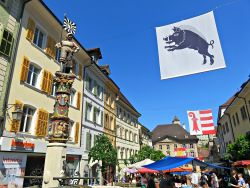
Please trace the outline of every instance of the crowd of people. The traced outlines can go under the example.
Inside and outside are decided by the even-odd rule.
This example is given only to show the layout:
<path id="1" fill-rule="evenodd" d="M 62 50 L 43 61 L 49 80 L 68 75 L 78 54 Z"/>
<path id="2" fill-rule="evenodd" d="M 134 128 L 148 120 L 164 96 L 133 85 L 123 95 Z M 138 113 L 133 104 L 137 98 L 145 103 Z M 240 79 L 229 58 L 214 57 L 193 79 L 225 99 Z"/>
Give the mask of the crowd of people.
<path id="1" fill-rule="evenodd" d="M 141 187 L 142 188 L 235 188 L 249 188 L 250 180 L 249 178 L 244 179 L 243 174 L 239 173 L 235 170 L 231 170 L 231 175 L 225 171 L 222 173 L 217 175 L 217 173 L 213 172 L 194 172 L 188 175 L 177 175 L 170 173 L 148 174 L 139 174 L 132 176 L 127 176 L 124 181 Z"/>

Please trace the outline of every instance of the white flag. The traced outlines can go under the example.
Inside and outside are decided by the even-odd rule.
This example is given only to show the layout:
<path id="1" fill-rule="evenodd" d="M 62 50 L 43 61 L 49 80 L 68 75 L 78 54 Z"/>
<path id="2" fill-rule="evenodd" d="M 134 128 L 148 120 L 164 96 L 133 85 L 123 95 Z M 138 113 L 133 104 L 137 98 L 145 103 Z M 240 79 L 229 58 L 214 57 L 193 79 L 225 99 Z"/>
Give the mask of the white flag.
<path id="1" fill-rule="evenodd" d="M 156 28 L 156 29 L 159 57 L 161 75 L 161 79 L 165 79 L 197 73 L 218 69 L 226 67 L 222 51 L 214 17 L 213 12 L 209 12 L 209 13 L 189 19 L 185 20 L 172 24 Z"/>
<path id="2" fill-rule="evenodd" d="M 188 118 L 190 130 L 190 134 L 193 135 L 203 135 L 216 134 L 214 126 L 213 118 L 211 109 L 209 109 L 207 110 L 187 111 Z"/>

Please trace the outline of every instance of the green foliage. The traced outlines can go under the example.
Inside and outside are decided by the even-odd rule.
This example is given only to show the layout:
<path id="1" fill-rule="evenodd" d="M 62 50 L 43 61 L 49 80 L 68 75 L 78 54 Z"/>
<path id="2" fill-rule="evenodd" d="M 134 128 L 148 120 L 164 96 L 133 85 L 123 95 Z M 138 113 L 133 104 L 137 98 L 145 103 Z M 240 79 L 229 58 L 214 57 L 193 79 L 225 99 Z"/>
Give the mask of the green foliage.
<path id="1" fill-rule="evenodd" d="M 227 148 L 227 152 L 224 157 L 225 159 L 229 159 L 234 161 L 241 160 L 249 159 L 250 157 L 250 140 L 249 136 L 239 136 L 234 143 L 228 145 Z"/>
<path id="2" fill-rule="evenodd" d="M 162 153 L 162 152 L 158 150 L 154 150 L 154 149 L 148 146 L 143 146 L 139 152 L 133 156 L 130 157 L 130 162 L 133 163 L 141 161 L 148 158 L 149 159 L 156 161 L 161 159 L 166 156 Z"/>
<path id="3" fill-rule="evenodd" d="M 98 161 L 102 161 L 103 171 L 107 166 L 111 165 L 115 165 L 118 163 L 117 156 L 117 150 L 114 148 L 106 135 L 99 135 L 96 139 L 95 145 L 91 148 L 89 153 L 88 156 L 88 160 L 90 161 L 91 157 L 93 161 L 98 160 Z"/>

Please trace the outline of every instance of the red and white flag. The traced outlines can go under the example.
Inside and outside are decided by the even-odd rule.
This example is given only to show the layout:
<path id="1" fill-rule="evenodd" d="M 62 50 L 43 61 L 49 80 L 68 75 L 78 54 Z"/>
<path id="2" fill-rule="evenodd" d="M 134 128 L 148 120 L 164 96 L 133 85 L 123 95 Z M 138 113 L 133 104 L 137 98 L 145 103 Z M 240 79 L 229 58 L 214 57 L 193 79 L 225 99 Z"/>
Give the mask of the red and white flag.
<path id="1" fill-rule="evenodd" d="M 190 134 L 193 135 L 203 135 L 216 134 L 213 121 L 212 110 L 210 109 L 207 110 L 187 111 L 189 124 L 190 130 Z"/>

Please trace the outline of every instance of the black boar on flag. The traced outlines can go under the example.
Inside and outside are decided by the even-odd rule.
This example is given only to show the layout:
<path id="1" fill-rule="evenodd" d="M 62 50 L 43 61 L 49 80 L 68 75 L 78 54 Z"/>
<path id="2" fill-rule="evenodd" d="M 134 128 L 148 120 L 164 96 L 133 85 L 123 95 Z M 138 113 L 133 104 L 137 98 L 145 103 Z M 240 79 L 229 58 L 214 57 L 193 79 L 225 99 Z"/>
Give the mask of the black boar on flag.
<path id="1" fill-rule="evenodd" d="M 156 28 L 157 39 L 159 56 L 161 75 L 161 79 L 165 79 L 170 78 L 192 74 L 223 68 L 226 67 L 222 51 L 214 17 L 213 12 L 209 12 L 209 13 L 196 17 L 186 20 L 181 21 L 176 23 Z"/>

